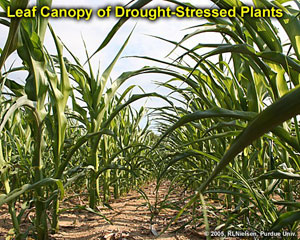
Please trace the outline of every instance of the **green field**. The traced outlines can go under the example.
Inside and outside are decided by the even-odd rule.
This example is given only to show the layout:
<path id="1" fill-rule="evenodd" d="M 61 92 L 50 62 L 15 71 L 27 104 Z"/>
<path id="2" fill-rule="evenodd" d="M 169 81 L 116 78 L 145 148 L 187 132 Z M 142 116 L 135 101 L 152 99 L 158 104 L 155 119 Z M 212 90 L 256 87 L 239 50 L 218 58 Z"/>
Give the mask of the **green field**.
<path id="1" fill-rule="evenodd" d="M 118 49 L 110 53 L 112 57 L 105 70 L 91 63 L 109 45 L 128 18 L 121 17 L 94 52 L 89 52 L 86 44 L 86 57 L 80 60 L 74 53 L 71 45 L 65 46 L 46 18 L 37 13 L 34 17 L 7 17 L 7 9 L 12 14 L 16 9 L 28 9 L 28 0 L 0 0 L 0 24 L 10 29 L 0 49 L 0 210 L 10 215 L 11 229 L 3 239 L 51 239 L 51 235 L 60 232 L 60 218 L 73 197 L 83 197 L 84 201 L 67 209 L 82 209 L 111 223 L 105 209 L 111 209 L 110 204 L 135 190 L 150 214 L 149 222 L 151 226 L 159 217 L 169 212 L 171 216 L 158 231 L 150 229 L 155 238 L 169 231 L 183 231 L 188 225 L 198 234 L 206 232 L 206 239 L 267 239 L 271 238 L 296 239 L 300 228 L 300 139 L 299 122 L 297 116 L 300 112 L 300 3 L 296 0 L 253 0 L 257 15 L 253 9 L 246 15 L 245 5 L 239 0 L 210 0 L 215 7 L 224 10 L 234 9 L 235 14 L 232 18 L 207 16 L 202 18 L 206 21 L 196 26 L 191 25 L 188 33 L 180 41 L 155 36 L 173 48 L 170 54 L 178 52 L 177 57 L 160 59 L 152 56 L 135 56 L 141 61 L 147 60 L 150 65 L 135 70 L 123 69 L 119 77 L 112 77 L 116 65 L 135 31 L 128 32 L 127 39 L 120 40 Z M 136 76 L 144 77 L 149 74 L 161 76 L 168 80 L 156 83 L 160 88 L 169 91 L 168 95 L 156 92 L 133 93 L 136 86 L 129 83 Z M 150 98 L 165 102 L 159 107 L 149 108 L 145 107 L 137 108 L 132 105 L 138 101 Z M 132 9 L 145 9 L 152 0 L 134 0 L 126 7 Z M 196 14 L 196 8 L 188 2 L 165 0 L 180 7 Z M 212 32 L 221 42 L 217 43 L 197 41 L 198 37 Z M 50 54 L 45 43 L 46 36 L 54 41 L 56 53 Z M 35 0 L 37 9 L 44 7 L 51 8 L 52 0 Z M 12 54 L 17 58 L 16 64 L 7 61 Z M 196 44 L 188 47 L 185 43 L 192 39 Z M 144 188 L 153 186 L 153 196 Z M 20 73 L 23 77 L 21 81 L 13 77 Z M 273 12 L 279 15 L 260 17 Z"/>

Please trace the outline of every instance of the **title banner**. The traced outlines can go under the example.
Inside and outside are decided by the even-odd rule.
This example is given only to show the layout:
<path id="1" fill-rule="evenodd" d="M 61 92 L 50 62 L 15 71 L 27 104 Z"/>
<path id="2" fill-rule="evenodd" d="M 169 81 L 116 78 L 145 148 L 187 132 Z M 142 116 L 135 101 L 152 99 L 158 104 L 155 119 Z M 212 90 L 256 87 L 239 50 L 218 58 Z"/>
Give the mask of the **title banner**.
<path id="1" fill-rule="evenodd" d="M 212 9 L 208 8 L 204 9 L 179 6 L 174 9 L 167 7 L 168 8 L 157 7 L 149 9 L 138 9 L 126 8 L 122 6 L 109 6 L 96 10 L 84 8 L 49 8 L 47 5 L 39 9 L 35 6 L 28 9 L 16 9 L 14 12 L 9 6 L 7 9 L 7 17 L 12 18 L 31 18 L 39 14 L 43 17 L 48 18 L 72 18 L 78 20 L 90 20 L 93 15 L 95 15 L 99 18 L 106 18 L 113 17 L 120 18 L 124 17 L 143 18 L 153 21 L 160 18 L 169 18 L 173 17 L 182 18 L 219 18 L 217 17 L 226 18 L 231 18 L 239 16 L 243 17 L 248 16 L 256 18 L 265 17 L 275 17 L 279 18 L 283 16 L 283 10 L 274 8 L 266 9 L 260 9 L 249 6 L 243 6 L 239 8 L 234 7 L 229 9 L 218 9 L 216 8 Z"/>

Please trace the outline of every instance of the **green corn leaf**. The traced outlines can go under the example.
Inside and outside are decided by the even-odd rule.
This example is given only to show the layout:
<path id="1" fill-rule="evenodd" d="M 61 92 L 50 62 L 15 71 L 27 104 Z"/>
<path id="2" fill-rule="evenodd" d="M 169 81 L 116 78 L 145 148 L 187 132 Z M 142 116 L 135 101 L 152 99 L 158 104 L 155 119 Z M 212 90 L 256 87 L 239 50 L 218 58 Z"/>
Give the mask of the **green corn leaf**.
<path id="1" fill-rule="evenodd" d="M 241 133 L 231 145 L 229 149 L 225 154 L 220 162 L 206 181 L 202 185 L 199 190 L 203 191 L 214 178 L 233 160 L 235 156 L 243 150 L 246 146 L 250 145 L 253 141 L 257 139 L 265 133 L 273 129 L 278 125 L 283 123 L 283 122 L 300 113 L 300 107 L 299 109 L 300 101 L 300 87 L 297 87 L 268 107 L 264 111 L 257 115 L 257 116 L 254 120 L 250 122 L 249 126 Z"/>
<path id="2" fill-rule="evenodd" d="M 160 98 L 164 100 L 170 104 L 173 105 L 173 103 L 169 101 L 166 97 L 159 95 L 161 94 L 153 93 L 148 93 L 144 94 L 137 94 L 133 95 L 130 99 L 123 104 L 122 105 L 118 105 L 109 116 L 109 118 L 103 123 L 102 128 L 106 128 L 118 113 L 127 106 L 132 103 L 143 98 L 150 97 L 156 97 Z"/>
<path id="3" fill-rule="evenodd" d="M 50 30 L 56 46 L 58 56 L 60 75 L 60 82 L 54 70 L 53 72 L 47 71 L 46 74 L 48 78 L 49 82 L 51 86 L 50 90 L 51 96 L 53 100 L 55 119 L 54 129 L 55 133 L 54 146 L 54 152 L 55 162 L 59 165 L 59 158 L 64 143 L 66 127 L 67 127 L 67 120 L 64 112 L 67 104 L 67 102 L 71 92 L 71 87 L 67 71 L 63 57 L 63 46 L 54 32 L 51 26 L 49 26 Z M 48 55 L 49 59 L 52 57 Z"/>
<path id="4" fill-rule="evenodd" d="M 157 143 L 155 144 L 154 148 L 158 146 L 158 145 L 166 136 L 177 128 L 189 122 L 202 119 L 209 118 L 220 118 L 224 117 L 242 119 L 246 120 L 250 120 L 256 116 L 256 113 L 250 112 L 237 111 L 233 111 L 225 109 L 217 108 L 213 108 L 205 111 L 197 111 L 193 113 L 184 116 L 166 131 L 165 132 L 161 137 Z"/>
<path id="5" fill-rule="evenodd" d="M 300 208 L 300 202 L 293 202 L 279 201 L 273 201 L 274 204 L 277 205 L 289 206 L 297 208 Z"/>
<path id="6" fill-rule="evenodd" d="M 291 172 L 286 172 L 278 170 L 272 170 L 274 171 L 269 171 L 266 173 L 254 179 L 260 180 L 267 179 L 289 179 L 300 180 L 300 176 L 299 174 L 289 173 Z"/>
<path id="7" fill-rule="evenodd" d="M 18 98 L 14 104 L 10 107 L 3 117 L 1 121 L 0 129 L 0 133 L 2 132 L 5 126 L 5 125 L 9 119 L 15 112 L 18 108 L 25 106 L 31 108 L 31 109 L 35 109 L 35 103 L 27 98 L 27 96 L 23 96 L 23 97 Z"/>
<path id="8" fill-rule="evenodd" d="M 46 18 L 38 14 L 37 19 L 37 32 L 42 43 L 44 42 L 44 40 L 48 23 L 48 18 Z M 41 7 L 48 6 L 50 8 L 52 4 L 52 0 L 38 0 L 37 3 L 37 5 L 38 9 L 43 8 Z"/>
<path id="9" fill-rule="evenodd" d="M 292 225 L 297 221 L 299 221 L 300 219 L 300 210 L 295 210 L 297 211 L 292 211 L 281 214 L 278 218 L 274 223 L 271 228 L 270 231 L 278 231 L 287 226 Z"/>
<path id="10" fill-rule="evenodd" d="M 0 71 L 4 65 L 6 60 L 12 52 L 16 50 L 19 44 L 18 41 L 19 41 L 18 36 L 21 19 L 22 18 L 12 18 L 10 24 L 9 29 L 9 33 L 3 50 L 0 57 Z M 10 3 L 11 10 L 14 11 L 17 9 L 24 9 L 27 7 L 29 0 L 12 0 Z M 8 7 L 7 2 L 2 0 L 1 3 L 1 7 L 6 9 Z"/>
<path id="11" fill-rule="evenodd" d="M 95 137 L 96 136 L 101 135 L 101 136 L 105 134 L 107 135 L 114 136 L 114 133 L 111 131 L 107 129 L 104 129 L 96 133 L 88 134 L 79 138 L 74 145 L 69 151 L 68 154 L 59 167 L 57 172 L 55 176 L 58 180 L 59 179 L 62 177 L 63 172 L 71 159 L 77 150 L 84 144 L 89 140 Z"/>
<path id="12" fill-rule="evenodd" d="M 112 164 L 108 164 L 110 165 L 106 166 L 98 171 L 97 173 L 96 171 L 96 177 L 97 179 L 100 175 L 108 170 L 120 170 L 129 172 L 133 174 L 133 176 L 137 177 L 137 175 L 133 170 L 120 165 Z"/>
<path id="13" fill-rule="evenodd" d="M 0 7 L 4 10 L 8 9 L 7 8 L 10 4 L 8 0 L 0 0 Z"/>
<path id="14" fill-rule="evenodd" d="M 0 18 L 0 24 L 4 25 L 8 27 L 10 27 L 10 22 L 4 19 Z M 0 55 L 2 53 L 2 49 L 1 48 Z"/>
<path id="15" fill-rule="evenodd" d="M 49 178 L 45 178 L 33 184 L 26 184 L 19 188 L 15 189 L 8 194 L 4 194 L 0 195 L 0 206 L 1 206 L 6 203 L 7 203 L 16 199 L 21 195 L 27 191 L 29 191 L 38 188 L 42 186 L 46 186 L 54 183 L 57 184 L 63 196 L 64 191 L 62 183 L 61 184 L 60 180 Z"/>
<path id="16" fill-rule="evenodd" d="M 282 9 L 283 11 L 283 17 L 279 18 L 278 19 L 278 20 L 288 36 L 295 51 L 298 60 L 300 60 L 300 20 L 294 15 L 290 12 L 288 8 L 286 8 L 281 5 L 283 2 L 276 0 L 271 2 L 264 0 L 260 1 L 267 7 L 269 8 L 274 7 L 277 9 Z"/>
<path id="17" fill-rule="evenodd" d="M 90 58 L 91 58 L 100 51 L 110 42 L 113 37 L 121 27 L 129 18 L 130 17 L 122 17 L 114 26 L 103 41 L 97 49 L 92 55 Z M 153 0 L 138 0 L 129 8 L 132 9 L 139 9 L 143 7 L 152 1 Z"/>
<path id="18" fill-rule="evenodd" d="M 47 63 L 45 54 L 43 48 L 42 44 L 39 37 L 36 32 L 34 32 L 28 19 L 24 19 L 21 30 L 21 35 L 24 45 L 18 49 L 19 55 L 29 68 L 29 74 L 26 80 L 25 91 L 29 99 L 37 102 L 37 110 L 42 120 L 46 116 L 45 107 L 44 103 L 46 96 L 48 88 L 46 70 L 47 72 Z"/>
<path id="19" fill-rule="evenodd" d="M 105 87 L 112 71 L 115 65 L 123 51 L 128 43 L 131 36 L 133 32 L 133 29 L 131 32 L 113 60 L 107 68 L 103 73 L 100 80 L 101 84 L 98 84 L 98 88 L 95 93 L 94 98 L 95 100 L 96 98 L 96 104 L 97 106 L 100 102 Z M 113 93 L 116 91 L 119 86 L 119 84 L 115 84 L 115 82 L 112 84 L 115 85 L 115 89 L 114 87 L 111 87 Z M 118 82 L 117 80 L 116 82 Z"/>

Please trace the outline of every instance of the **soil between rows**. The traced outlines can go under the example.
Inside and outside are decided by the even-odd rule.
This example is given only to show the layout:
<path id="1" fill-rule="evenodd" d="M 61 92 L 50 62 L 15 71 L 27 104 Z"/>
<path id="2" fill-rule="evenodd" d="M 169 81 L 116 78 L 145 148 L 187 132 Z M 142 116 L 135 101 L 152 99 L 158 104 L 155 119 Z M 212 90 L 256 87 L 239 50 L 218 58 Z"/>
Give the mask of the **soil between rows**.
<path id="1" fill-rule="evenodd" d="M 202 229 L 195 230 L 189 225 L 182 230 L 172 234 L 173 230 L 177 229 L 189 220 L 182 217 L 177 223 L 171 225 L 167 232 L 157 238 L 154 234 L 161 232 L 167 225 L 172 218 L 176 216 L 177 212 L 169 209 L 161 212 L 156 216 L 150 225 L 151 213 L 147 206 L 145 201 L 138 192 L 132 191 L 119 199 L 110 201 L 110 206 L 114 209 L 103 208 L 99 208 L 100 212 L 114 224 L 111 225 L 102 217 L 81 209 L 74 209 L 63 212 L 60 216 L 60 230 L 58 234 L 51 235 L 51 239 L 55 240 L 76 239 L 80 240 L 93 239 L 123 240 L 158 239 L 163 239 L 167 240 L 176 239 L 182 240 L 191 239 L 206 239 L 205 235 L 204 224 Z M 10 216 L 8 213 L 7 206 L 0 208 L 0 239 L 5 239 L 9 231 L 12 227 Z M 87 203 L 85 199 L 78 197 L 71 198 L 66 202 L 61 204 L 61 208 L 73 208 L 77 205 L 84 205 Z M 155 188 L 155 184 L 149 184 L 143 189 L 152 204 L 155 200 L 155 196 L 154 192 Z M 167 194 L 168 188 L 168 183 L 164 183 L 159 190 L 159 198 L 162 199 Z M 169 200 L 178 200 L 179 197 L 176 193 L 169 196 Z M 23 224 L 20 229 L 25 231 L 29 224 Z M 33 219 L 31 212 L 27 217 Z"/>

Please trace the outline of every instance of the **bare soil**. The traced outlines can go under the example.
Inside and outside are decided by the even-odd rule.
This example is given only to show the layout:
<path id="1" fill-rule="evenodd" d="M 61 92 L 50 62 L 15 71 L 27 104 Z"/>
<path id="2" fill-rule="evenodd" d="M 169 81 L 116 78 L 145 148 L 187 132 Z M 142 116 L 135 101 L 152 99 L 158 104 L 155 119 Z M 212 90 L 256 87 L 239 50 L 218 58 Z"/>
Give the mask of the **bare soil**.
<path id="1" fill-rule="evenodd" d="M 110 201 L 110 205 L 114 210 L 106 208 L 99 208 L 100 212 L 113 223 L 108 223 L 104 218 L 88 211 L 80 209 L 74 209 L 63 212 L 60 216 L 60 229 L 58 234 L 51 235 L 51 239 L 59 240 L 68 239 L 78 240 L 93 239 L 121 240 L 160 239 L 170 240 L 175 239 L 183 240 L 190 239 L 206 239 L 204 232 L 204 228 L 195 230 L 192 226 L 187 225 L 183 230 L 173 233 L 172 232 L 189 220 L 182 217 L 177 223 L 171 225 L 167 232 L 158 237 L 156 235 L 162 231 L 177 213 L 175 210 L 169 210 L 161 211 L 150 223 L 151 213 L 144 200 L 138 192 L 134 191 L 119 199 Z M 0 209 L 0 240 L 5 239 L 12 226 L 9 213 L 8 215 L 7 206 Z M 72 198 L 66 203 L 62 203 L 62 208 L 73 208 L 77 205 L 87 204 L 85 199 Z M 150 202 L 153 204 L 155 200 L 154 188 L 154 184 L 150 184 L 144 188 L 144 192 L 148 195 Z M 167 193 L 167 183 L 160 188 L 159 197 L 161 200 Z M 178 200 L 178 194 L 169 195 L 169 200 Z M 23 232 L 28 227 L 28 223 L 21 226 Z M 27 216 L 30 218 L 30 214 Z"/>

